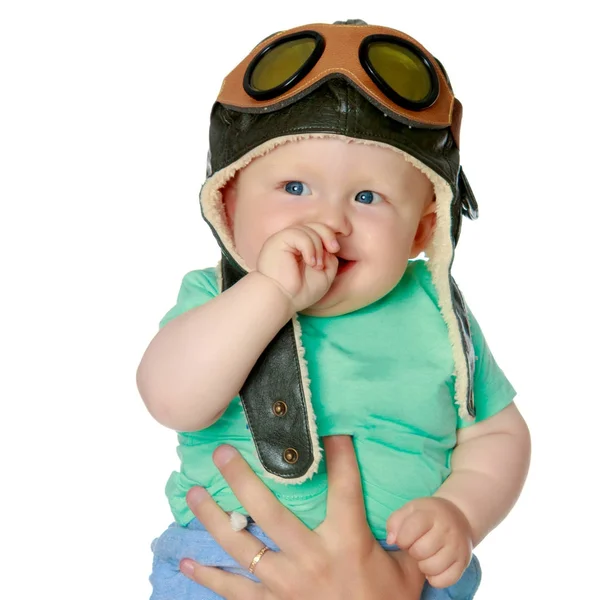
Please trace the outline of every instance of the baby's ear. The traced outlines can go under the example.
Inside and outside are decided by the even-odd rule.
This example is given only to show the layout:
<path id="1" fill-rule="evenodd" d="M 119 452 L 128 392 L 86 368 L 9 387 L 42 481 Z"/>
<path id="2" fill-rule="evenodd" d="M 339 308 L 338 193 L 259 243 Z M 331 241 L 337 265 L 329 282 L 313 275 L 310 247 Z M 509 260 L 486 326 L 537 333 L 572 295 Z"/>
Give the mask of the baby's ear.
<path id="1" fill-rule="evenodd" d="M 236 177 L 225 184 L 221 190 L 223 208 L 227 222 L 228 227 L 232 230 L 234 217 L 236 208 L 237 194 L 237 185 Z"/>
<path id="2" fill-rule="evenodd" d="M 435 202 L 432 202 L 432 205 L 421 218 L 415 235 L 411 249 L 411 258 L 418 256 L 428 245 L 433 235 L 435 228 L 437 218 L 435 210 Z"/>

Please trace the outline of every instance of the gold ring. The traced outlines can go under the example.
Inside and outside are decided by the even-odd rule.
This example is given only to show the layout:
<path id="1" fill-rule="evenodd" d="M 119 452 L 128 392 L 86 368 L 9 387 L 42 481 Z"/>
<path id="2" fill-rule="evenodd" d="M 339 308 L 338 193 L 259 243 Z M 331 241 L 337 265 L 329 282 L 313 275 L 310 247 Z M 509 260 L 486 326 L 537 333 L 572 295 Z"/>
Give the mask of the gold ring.
<path id="1" fill-rule="evenodd" d="M 270 550 L 267 546 L 263 546 L 260 550 L 255 556 L 252 560 L 248 569 L 248 571 L 252 574 L 253 574 L 256 567 L 256 566 L 266 552 Z"/>

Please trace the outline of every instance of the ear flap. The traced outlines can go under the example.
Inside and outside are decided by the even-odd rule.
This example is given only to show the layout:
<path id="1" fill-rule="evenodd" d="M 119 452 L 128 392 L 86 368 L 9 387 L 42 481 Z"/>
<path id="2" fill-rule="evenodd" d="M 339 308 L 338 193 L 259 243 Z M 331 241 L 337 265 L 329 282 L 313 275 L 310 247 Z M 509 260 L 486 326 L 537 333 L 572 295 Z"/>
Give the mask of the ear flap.
<path id="1" fill-rule="evenodd" d="M 479 216 L 478 205 L 473 192 L 462 167 L 459 168 L 458 185 L 458 192 L 460 200 L 462 214 L 473 220 L 477 219 Z"/>

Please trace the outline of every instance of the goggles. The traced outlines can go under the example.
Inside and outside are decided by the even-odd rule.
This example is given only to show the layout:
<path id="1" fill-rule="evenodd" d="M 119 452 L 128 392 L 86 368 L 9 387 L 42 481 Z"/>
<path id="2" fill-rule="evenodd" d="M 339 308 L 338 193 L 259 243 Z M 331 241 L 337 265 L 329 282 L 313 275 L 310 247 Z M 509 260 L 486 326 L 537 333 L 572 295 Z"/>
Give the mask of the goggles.
<path id="1" fill-rule="evenodd" d="M 440 62 L 415 40 L 402 32 L 381 26 L 313 24 L 281 32 L 262 41 L 224 80 L 217 101 L 224 105 L 254 112 L 266 112 L 279 109 L 307 94 L 325 79 L 340 75 L 348 79 L 386 113 L 411 126 L 435 129 L 449 127 L 458 146 L 462 106 L 454 96 L 446 74 Z"/>

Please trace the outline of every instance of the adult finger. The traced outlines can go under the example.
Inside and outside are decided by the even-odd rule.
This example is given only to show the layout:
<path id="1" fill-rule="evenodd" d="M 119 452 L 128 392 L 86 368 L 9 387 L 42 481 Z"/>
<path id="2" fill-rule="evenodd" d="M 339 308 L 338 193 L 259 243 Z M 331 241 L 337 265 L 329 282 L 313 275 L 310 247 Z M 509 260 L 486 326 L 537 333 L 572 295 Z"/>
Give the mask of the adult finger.
<path id="1" fill-rule="evenodd" d="M 411 557 L 408 553 L 402 550 L 396 551 L 387 551 L 388 556 L 395 560 L 399 566 L 407 581 L 412 582 L 416 589 L 421 589 L 425 581 L 425 577 L 422 573 L 416 560 Z"/>
<path id="2" fill-rule="evenodd" d="M 322 438 L 325 450 L 328 481 L 327 512 L 327 518 L 347 522 L 351 519 L 353 523 L 366 523 L 366 516 L 360 474 L 352 439 L 350 436 L 328 436 Z"/>
<path id="3" fill-rule="evenodd" d="M 187 502 L 191 510 L 215 540 L 242 568 L 249 568 L 253 559 L 265 545 L 246 530 L 236 531 L 231 527 L 229 515 L 223 511 L 203 488 L 195 487 L 189 490 L 186 497 Z M 255 571 L 256 577 L 261 577 L 260 571 L 266 562 L 275 561 L 279 558 L 277 552 L 266 552 L 257 565 Z"/>
<path id="4" fill-rule="evenodd" d="M 297 517 L 281 504 L 240 455 L 232 446 L 224 445 L 217 448 L 213 455 L 213 460 L 237 498 L 254 520 L 273 541 L 278 545 L 280 549 L 294 556 L 311 552 L 316 542 L 316 535 L 305 526 Z"/>
<path id="5" fill-rule="evenodd" d="M 262 600 L 265 596 L 264 586 L 249 579 L 241 575 L 233 574 L 214 567 L 205 567 L 189 559 L 183 559 L 180 564 L 180 571 L 191 580 L 210 589 L 227 600 Z"/>

